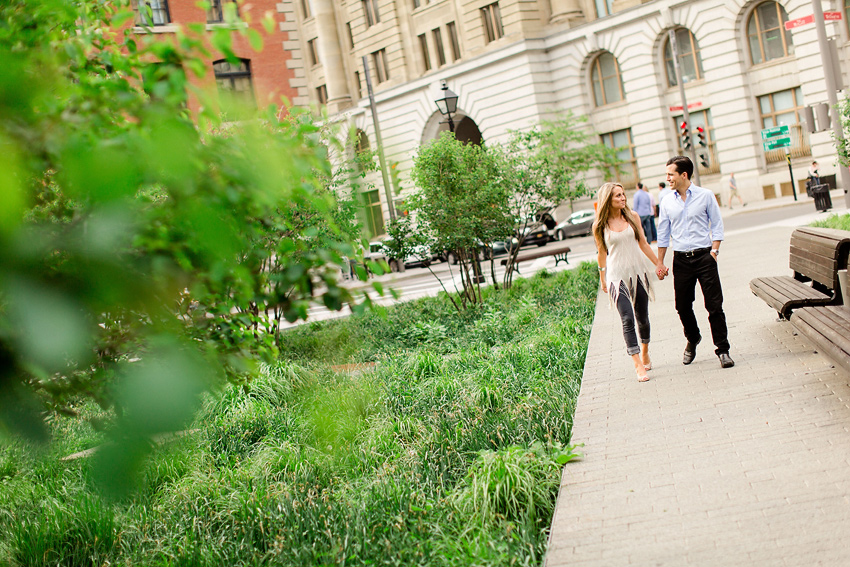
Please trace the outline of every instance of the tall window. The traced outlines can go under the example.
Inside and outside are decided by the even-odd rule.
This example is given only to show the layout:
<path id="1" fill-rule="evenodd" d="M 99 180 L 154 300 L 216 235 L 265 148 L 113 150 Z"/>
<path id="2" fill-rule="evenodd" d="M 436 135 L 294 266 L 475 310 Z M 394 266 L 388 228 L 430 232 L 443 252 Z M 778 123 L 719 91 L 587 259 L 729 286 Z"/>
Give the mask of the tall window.
<path id="1" fill-rule="evenodd" d="M 367 28 L 380 22 L 380 17 L 378 9 L 378 0 L 361 0 L 361 2 L 366 20 Z"/>
<path id="2" fill-rule="evenodd" d="M 358 101 L 362 96 L 361 76 L 359 71 L 354 71 L 354 80 L 357 97 Z"/>
<path id="3" fill-rule="evenodd" d="M 312 15 L 310 7 L 309 0 L 300 0 L 301 9 L 304 19 L 310 18 Z"/>
<path id="4" fill-rule="evenodd" d="M 752 64 L 757 64 L 792 55 L 794 51 L 791 31 L 784 29 L 784 24 L 788 19 L 787 12 L 778 2 L 763 2 L 754 10 L 750 16 L 747 28 L 748 39 Z"/>
<path id="5" fill-rule="evenodd" d="M 492 42 L 504 36 L 499 6 L 498 2 L 482 7 L 480 10 L 484 28 L 486 41 L 488 43 Z"/>
<path id="6" fill-rule="evenodd" d="M 418 36 L 423 62 L 423 67 L 426 72 L 431 70 L 431 65 L 429 52 L 427 38 L 426 34 L 422 34 Z"/>
<path id="7" fill-rule="evenodd" d="M 844 19 L 848 27 L 848 31 L 850 31 L 850 18 L 850 0 L 844 0 Z"/>
<path id="8" fill-rule="evenodd" d="M 624 129 L 601 135 L 602 143 L 606 146 L 610 148 L 616 149 L 619 162 L 619 171 L 615 170 L 611 171 L 612 176 L 625 188 L 631 188 L 635 187 L 638 179 L 635 154 L 630 129 Z"/>
<path id="9" fill-rule="evenodd" d="M 214 73 L 220 96 L 227 102 L 234 102 L 244 106 L 254 107 L 256 103 L 254 98 L 249 60 L 241 59 L 239 63 L 235 65 L 225 60 L 221 60 L 213 62 Z"/>
<path id="10" fill-rule="evenodd" d="M 440 27 L 432 30 L 433 37 L 437 56 L 438 66 L 442 66 L 446 64 L 446 57 L 442 39 L 441 31 Z"/>
<path id="11" fill-rule="evenodd" d="M 327 104 L 328 100 L 327 88 L 324 84 L 319 86 L 316 90 L 317 94 L 317 99 L 319 104 L 323 105 Z"/>
<path id="12" fill-rule="evenodd" d="M 801 87 L 781 91 L 758 97 L 758 101 L 762 124 L 762 128 L 770 128 L 783 125 L 789 126 L 789 132 L 791 139 L 790 154 L 795 157 L 811 155 L 811 150 L 808 133 L 801 123 L 804 104 Z M 785 150 L 773 150 L 766 153 L 767 162 L 775 162 L 784 160 Z"/>
<path id="13" fill-rule="evenodd" d="M 449 34 L 449 38 L 452 52 L 453 61 L 457 61 L 461 56 L 460 46 L 458 38 L 457 29 L 455 22 L 449 22 L 447 25 L 447 30 Z M 850 2 L 850 0 L 846 1 Z"/>
<path id="14" fill-rule="evenodd" d="M 593 61 L 591 68 L 591 78 L 596 106 L 602 106 L 620 101 L 624 99 L 622 80 L 617 60 L 610 52 L 604 52 Z"/>
<path id="15" fill-rule="evenodd" d="M 362 193 L 366 220 L 366 227 L 370 234 L 370 236 L 374 236 L 384 234 L 385 230 L 381 204 L 378 190 L 375 190 Z"/>
<path id="16" fill-rule="evenodd" d="M 231 5 L 235 13 L 238 13 L 238 9 L 235 0 L 209 0 L 210 7 L 207 13 L 207 23 L 219 23 L 225 21 L 225 5 Z"/>
<path id="17" fill-rule="evenodd" d="M 597 18 L 601 18 L 613 14 L 613 0 L 595 0 L 595 5 Z"/>
<path id="18" fill-rule="evenodd" d="M 355 46 L 351 22 L 347 22 L 346 25 L 349 42 L 350 48 L 350 49 L 354 50 Z"/>
<path id="19" fill-rule="evenodd" d="M 800 113 L 803 107 L 803 100 L 801 88 L 797 88 L 769 94 L 758 98 L 762 122 L 762 128 L 770 128 L 781 125 L 791 125 L 801 123 Z"/>
<path id="20" fill-rule="evenodd" d="M 318 53 L 317 48 L 317 38 L 313 38 L 307 42 L 308 47 L 308 51 L 311 65 L 314 66 L 318 65 L 319 61 Z"/>
<path id="21" fill-rule="evenodd" d="M 141 26 L 158 26 L 170 24 L 170 17 L 167 0 L 134 0 L 133 4 L 133 8 L 135 16 L 135 24 Z"/>
<path id="22" fill-rule="evenodd" d="M 680 66 L 683 82 L 686 83 L 701 79 L 703 75 L 702 63 L 698 44 L 692 32 L 686 28 L 680 28 L 675 31 L 677 49 L 679 56 Z M 672 52 L 672 47 L 668 37 L 665 43 L 665 57 L 668 85 L 672 87 L 677 85 L 676 72 Z"/>
<path id="23" fill-rule="evenodd" d="M 389 79 L 389 70 L 386 53 L 386 49 L 382 49 L 372 53 L 373 64 L 375 68 L 376 79 L 377 83 L 381 83 Z"/>

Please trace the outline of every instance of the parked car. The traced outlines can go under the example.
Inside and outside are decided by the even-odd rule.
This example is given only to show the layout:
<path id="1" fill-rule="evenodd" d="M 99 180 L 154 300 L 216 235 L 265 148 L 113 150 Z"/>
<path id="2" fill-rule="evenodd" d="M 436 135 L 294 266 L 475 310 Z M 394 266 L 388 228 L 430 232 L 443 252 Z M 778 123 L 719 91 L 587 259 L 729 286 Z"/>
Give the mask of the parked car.
<path id="1" fill-rule="evenodd" d="M 524 237 L 522 241 L 522 246 L 531 246 L 529 245 L 545 246 L 550 240 L 550 235 L 545 225 L 541 223 L 540 224 L 529 226 L 523 229 Z"/>
<path id="2" fill-rule="evenodd" d="M 421 245 L 413 248 L 412 253 L 406 256 L 403 261 L 405 268 L 426 267 L 439 258 L 433 254 L 427 246 Z M 393 257 L 390 250 L 391 238 L 389 236 L 384 238 L 378 243 L 381 247 L 381 251 L 387 261 L 392 272 L 398 272 L 400 267 L 399 259 Z"/>
<path id="3" fill-rule="evenodd" d="M 591 209 L 575 211 L 570 217 L 556 226 L 553 232 L 555 240 L 563 240 L 569 237 L 582 236 L 590 234 L 595 216 L 595 212 Z"/>

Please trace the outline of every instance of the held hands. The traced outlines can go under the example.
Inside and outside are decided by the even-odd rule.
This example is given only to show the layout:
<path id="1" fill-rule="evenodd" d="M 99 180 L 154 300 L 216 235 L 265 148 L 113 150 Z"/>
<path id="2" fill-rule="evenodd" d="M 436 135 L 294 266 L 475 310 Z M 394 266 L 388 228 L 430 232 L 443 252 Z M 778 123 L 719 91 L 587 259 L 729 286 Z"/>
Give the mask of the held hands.
<path id="1" fill-rule="evenodd" d="M 656 265 L 656 274 L 659 280 L 663 280 L 669 273 L 669 268 L 668 268 L 661 263 L 660 263 Z"/>

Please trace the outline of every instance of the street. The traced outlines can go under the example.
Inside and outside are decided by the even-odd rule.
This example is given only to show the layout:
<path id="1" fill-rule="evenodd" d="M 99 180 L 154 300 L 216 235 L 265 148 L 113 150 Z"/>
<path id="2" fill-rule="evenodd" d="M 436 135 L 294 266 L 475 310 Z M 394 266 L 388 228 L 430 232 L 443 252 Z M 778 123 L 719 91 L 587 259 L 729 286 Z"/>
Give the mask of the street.
<path id="1" fill-rule="evenodd" d="M 385 274 L 376 278 L 387 288 L 395 289 L 401 293 L 400 301 L 387 294 L 383 297 L 376 297 L 376 303 L 384 305 L 437 294 L 445 288 L 452 292 L 461 287 L 459 268 L 444 262 L 437 262 L 429 268 L 411 268 L 402 273 Z M 737 209 L 730 215 L 728 209 L 723 209 L 726 238 L 734 238 L 736 234 L 803 216 L 823 217 L 833 213 L 817 213 L 810 199 L 803 198 L 801 202 L 773 208 L 761 208 L 754 206 L 747 209 Z M 514 277 L 527 277 L 542 269 L 557 271 L 574 267 L 585 261 L 596 261 L 596 249 L 592 236 L 573 237 L 565 241 L 571 248 L 568 265 L 561 264 L 555 267 L 555 258 L 550 256 L 519 265 L 521 272 Z M 309 321 L 313 321 L 347 316 L 351 312 L 347 307 L 338 312 L 329 311 L 326 307 L 316 305 L 309 310 Z M 505 269 L 499 262 L 508 256 L 499 256 L 494 259 L 497 282 L 501 283 Z M 490 261 L 484 261 L 481 266 L 489 285 L 492 281 Z M 369 289 L 368 283 L 354 282 L 350 287 L 358 290 Z M 533 245 L 522 250 L 535 250 Z"/>

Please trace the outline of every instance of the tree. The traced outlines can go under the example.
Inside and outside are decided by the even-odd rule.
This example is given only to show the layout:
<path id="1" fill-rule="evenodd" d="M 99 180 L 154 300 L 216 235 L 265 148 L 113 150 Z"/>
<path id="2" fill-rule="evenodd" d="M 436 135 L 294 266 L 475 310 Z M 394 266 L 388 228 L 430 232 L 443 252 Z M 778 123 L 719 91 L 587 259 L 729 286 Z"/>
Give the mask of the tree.
<path id="1" fill-rule="evenodd" d="M 520 243 L 510 251 L 503 285 L 510 287 L 513 274 L 512 268 L 524 237 L 528 230 L 541 221 L 543 215 L 567 200 L 571 206 L 576 199 L 593 194 L 593 190 L 586 184 L 585 176 L 590 170 L 599 169 L 607 176 L 610 170 L 617 167 L 618 160 L 615 150 L 598 143 L 589 143 L 590 135 L 584 126 L 587 117 L 577 117 L 569 112 L 557 118 L 543 121 L 529 131 L 514 131 L 508 143 L 499 148 L 498 162 L 502 177 L 512 189 L 509 210 L 514 221 L 513 232 Z"/>
<path id="2" fill-rule="evenodd" d="M 327 147 L 309 116 L 295 113 L 280 121 L 273 106 L 240 123 L 225 123 L 206 104 L 197 125 L 184 106 L 188 73 L 203 75 L 204 26 L 190 26 L 170 43 L 146 38 L 139 42 L 121 26 L 133 16 L 127 2 L 10 0 L 0 5 L 0 170 L 0 401 L 1 428 L 38 437 L 46 432 L 39 417 L 44 405 L 67 412 L 81 395 L 116 410 L 116 433 L 136 448 L 147 446 L 138 440 L 158 431 L 176 428 L 189 417 L 200 392 L 225 380 L 245 381 L 257 360 L 271 360 L 276 354 L 268 309 L 291 321 L 306 317 L 307 306 L 316 299 L 331 308 L 363 309 L 371 302 L 368 294 L 359 301 L 337 282 L 344 256 L 353 256 L 351 207 L 336 198 Z M 212 43 L 230 59 L 234 58 L 227 37 L 217 30 Z M 136 457 L 119 459 L 129 467 Z"/>
<path id="3" fill-rule="evenodd" d="M 450 251 L 456 255 L 459 261 L 463 285 L 458 309 L 480 302 L 480 278 L 476 277 L 478 255 L 482 245 L 509 233 L 513 222 L 507 214 L 509 196 L 502 169 L 492 153 L 484 147 L 460 142 L 450 133 L 444 133 L 439 139 L 421 147 L 415 159 L 412 177 L 419 191 L 411 197 L 411 208 L 416 214 L 421 229 L 429 231 L 432 238 L 432 251 Z"/>

